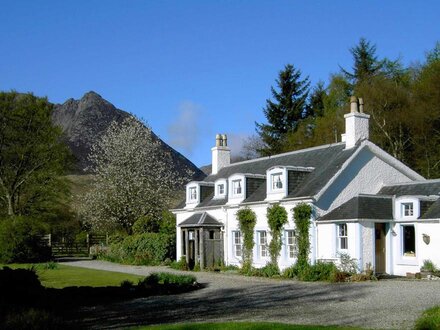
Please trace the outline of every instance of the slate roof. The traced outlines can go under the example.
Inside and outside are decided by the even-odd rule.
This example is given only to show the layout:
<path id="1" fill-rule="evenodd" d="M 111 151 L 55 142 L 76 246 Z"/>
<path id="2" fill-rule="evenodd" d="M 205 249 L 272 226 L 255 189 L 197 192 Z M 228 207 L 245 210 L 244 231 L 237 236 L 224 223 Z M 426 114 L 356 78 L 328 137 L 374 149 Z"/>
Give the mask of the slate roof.
<path id="1" fill-rule="evenodd" d="M 427 211 L 421 217 L 421 219 L 440 219 L 440 197 L 438 200 L 433 203 Z"/>
<path id="2" fill-rule="evenodd" d="M 422 181 L 414 183 L 415 182 L 410 182 L 396 185 L 386 186 L 381 189 L 378 194 L 386 195 L 405 196 L 405 195 L 412 196 L 410 195 L 416 196 L 421 195 L 425 196 L 434 195 L 440 195 L 440 180 L 425 180 L 427 181 Z"/>
<path id="3" fill-rule="evenodd" d="M 299 186 L 290 193 L 286 198 L 305 197 L 312 196 L 319 192 L 324 186 L 336 173 L 350 156 L 356 151 L 358 147 L 345 150 L 345 142 L 300 150 L 272 156 L 259 158 L 258 159 L 235 163 L 223 168 L 215 175 L 210 175 L 203 180 L 205 182 L 213 182 L 221 178 L 227 178 L 232 175 L 237 173 L 248 174 L 266 174 L 266 170 L 274 166 L 287 166 L 312 167 L 315 169 L 307 175 Z M 254 193 L 246 198 L 243 203 L 263 201 L 266 197 L 266 184 L 262 184 Z M 212 206 L 219 206 L 227 203 L 227 199 L 220 199 L 214 200 L 211 195 L 195 207 L 197 208 Z M 186 205 L 184 201 L 176 208 L 182 208 Z"/>
<path id="4" fill-rule="evenodd" d="M 392 197 L 386 196 L 360 195 L 355 197 L 323 216 L 317 219 L 317 221 L 332 220 L 366 219 L 387 220 L 392 220 L 393 216 Z"/>
<path id="5" fill-rule="evenodd" d="M 268 168 L 276 166 L 286 166 L 309 167 L 314 168 L 302 181 L 296 188 L 292 190 L 286 198 L 293 198 L 310 197 L 316 195 L 329 181 L 349 158 L 358 150 L 359 146 L 345 150 L 345 142 L 299 150 L 282 154 L 234 163 L 221 169 L 216 175 L 209 175 L 201 182 L 214 182 L 218 179 L 222 178 L 226 179 L 234 174 L 256 174 L 265 175 Z M 266 191 L 266 184 L 262 184 L 252 195 L 246 197 L 243 203 L 264 201 L 267 196 Z M 226 205 L 228 199 L 213 199 L 214 194 L 211 194 L 195 207 L 195 209 L 205 207 Z M 182 201 L 175 209 L 182 209 L 186 206 L 185 201 Z"/>
<path id="6" fill-rule="evenodd" d="M 223 225 L 222 223 L 218 221 L 207 213 L 203 212 L 204 213 L 197 213 L 192 215 L 187 219 L 180 224 L 179 223 L 179 227 L 222 227 Z"/>

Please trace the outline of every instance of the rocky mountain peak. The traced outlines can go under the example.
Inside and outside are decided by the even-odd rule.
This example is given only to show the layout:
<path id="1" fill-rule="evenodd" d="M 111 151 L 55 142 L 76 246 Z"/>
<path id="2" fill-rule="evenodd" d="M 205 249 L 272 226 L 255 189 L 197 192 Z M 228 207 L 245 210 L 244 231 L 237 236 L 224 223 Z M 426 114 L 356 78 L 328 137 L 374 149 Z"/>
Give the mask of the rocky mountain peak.
<path id="1" fill-rule="evenodd" d="M 77 100 L 70 98 L 62 104 L 54 104 L 53 119 L 54 124 L 60 126 L 63 130 L 68 145 L 77 161 L 76 171 L 80 173 L 86 173 L 89 166 L 88 156 L 92 146 L 95 142 L 107 129 L 113 121 L 121 122 L 131 114 L 117 108 L 94 91 L 88 91 L 81 99 Z M 182 155 L 165 143 L 158 137 L 153 132 L 153 136 L 160 142 L 162 151 L 171 153 L 176 170 L 183 175 L 188 170 L 194 172 L 193 179 L 197 180 L 206 176 L 197 167 Z"/>

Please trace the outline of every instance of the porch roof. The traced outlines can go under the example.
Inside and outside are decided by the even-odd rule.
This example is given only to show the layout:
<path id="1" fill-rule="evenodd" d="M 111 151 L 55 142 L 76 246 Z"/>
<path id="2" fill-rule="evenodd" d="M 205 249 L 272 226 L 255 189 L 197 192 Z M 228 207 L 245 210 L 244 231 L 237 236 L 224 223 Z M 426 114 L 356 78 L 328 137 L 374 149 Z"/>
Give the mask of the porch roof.
<path id="1" fill-rule="evenodd" d="M 197 213 L 192 215 L 187 219 L 177 226 L 182 227 L 223 227 L 223 224 L 217 220 L 206 212 L 202 212 L 204 213 Z"/>

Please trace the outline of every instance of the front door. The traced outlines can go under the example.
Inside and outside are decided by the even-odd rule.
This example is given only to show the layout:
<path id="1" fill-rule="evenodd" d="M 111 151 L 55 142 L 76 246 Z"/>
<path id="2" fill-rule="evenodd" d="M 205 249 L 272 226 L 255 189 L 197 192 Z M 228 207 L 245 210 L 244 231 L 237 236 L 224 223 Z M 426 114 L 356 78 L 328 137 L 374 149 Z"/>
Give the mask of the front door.
<path id="1" fill-rule="evenodd" d="M 375 226 L 375 273 L 385 273 L 386 271 L 386 223 L 376 223 Z"/>

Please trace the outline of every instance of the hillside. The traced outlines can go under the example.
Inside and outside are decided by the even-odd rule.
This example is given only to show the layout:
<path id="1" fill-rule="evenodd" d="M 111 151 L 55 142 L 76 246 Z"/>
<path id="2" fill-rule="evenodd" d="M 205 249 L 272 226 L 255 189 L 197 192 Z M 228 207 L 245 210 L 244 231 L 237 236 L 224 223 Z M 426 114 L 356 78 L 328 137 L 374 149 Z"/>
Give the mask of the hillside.
<path id="1" fill-rule="evenodd" d="M 113 121 L 122 122 L 125 118 L 129 116 L 129 113 L 119 109 L 96 93 L 92 91 L 85 94 L 81 99 L 77 100 L 71 98 L 62 104 L 57 104 L 54 106 L 53 119 L 54 124 L 61 126 L 65 135 L 66 141 L 75 159 L 74 174 L 88 174 L 90 164 L 88 160 L 88 155 L 94 142 L 102 135 Z M 161 148 L 164 152 L 168 152 L 172 155 L 174 169 L 179 173 L 183 175 L 189 170 L 193 173 L 192 180 L 200 180 L 206 175 L 186 158 L 163 141 L 153 132 L 153 137 L 160 142 Z"/>

